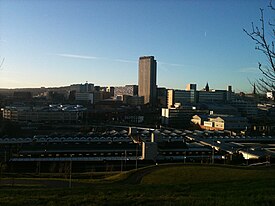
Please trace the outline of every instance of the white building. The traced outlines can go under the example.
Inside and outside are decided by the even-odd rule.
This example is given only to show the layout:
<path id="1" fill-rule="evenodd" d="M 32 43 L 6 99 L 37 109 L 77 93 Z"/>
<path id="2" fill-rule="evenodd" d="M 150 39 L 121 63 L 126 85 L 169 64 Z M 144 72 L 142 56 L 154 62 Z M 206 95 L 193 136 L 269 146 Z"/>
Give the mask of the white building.
<path id="1" fill-rule="evenodd" d="M 215 116 L 209 115 L 206 119 L 205 115 L 194 115 L 191 121 L 192 122 L 195 124 L 199 125 L 202 129 L 213 130 L 238 130 L 236 131 L 246 130 L 248 126 L 248 122 L 246 117 L 233 116 L 227 115 L 223 115 Z"/>
<path id="2" fill-rule="evenodd" d="M 267 98 L 270 99 L 274 100 L 275 98 L 275 91 L 269 91 L 271 92 L 267 92 L 266 95 Z"/>

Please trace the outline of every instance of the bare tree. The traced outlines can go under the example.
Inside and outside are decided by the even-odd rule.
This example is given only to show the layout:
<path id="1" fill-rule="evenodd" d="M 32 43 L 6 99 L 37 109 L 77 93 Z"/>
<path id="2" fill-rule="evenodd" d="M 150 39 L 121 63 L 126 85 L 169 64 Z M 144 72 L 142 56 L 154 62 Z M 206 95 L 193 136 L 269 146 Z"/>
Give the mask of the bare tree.
<path id="1" fill-rule="evenodd" d="M 5 60 L 5 58 L 3 58 L 0 63 L 0 70 L 1 70 Z"/>
<path id="2" fill-rule="evenodd" d="M 262 77 L 257 80 L 256 79 L 256 83 L 257 89 L 264 92 L 269 91 L 274 91 L 275 89 L 275 64 L 274 60 L 275 54 L 274 48 L 275 30 L 275 24 L 274 19 L 272 20 L 265 20 L 264 15 L 264 9 L 260 9 L 260 26 L 255 26 L 253 22 L 252 23 L 252 30 L 253 31 L 249 32 L 245 29 L 243 29 L 246 34 L 256 43 L 256 45 L 255 49 L 261 52 L 266 56 L 267 60 L 267 63 L 264 67 L 259 61 L 258 66 L 258 67 L 262 74 Z M 275 8 L 272 3 L 272 1 L 270 1 L 270 3 L 268 7 L 271 11 L 272 13 L 275 12 Z"/>

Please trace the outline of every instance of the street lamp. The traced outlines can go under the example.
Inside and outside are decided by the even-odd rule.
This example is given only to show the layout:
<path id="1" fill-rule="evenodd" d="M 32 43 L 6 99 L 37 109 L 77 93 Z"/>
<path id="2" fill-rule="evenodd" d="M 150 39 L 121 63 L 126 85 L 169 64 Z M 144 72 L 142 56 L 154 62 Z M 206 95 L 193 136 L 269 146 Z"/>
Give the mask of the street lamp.
<path id="1" fill-rule="evenodd" d="M 127 155 L 127 151 L 125 149 L 125 170 L 127 170 L 126 167 Z"/>
<path id="2" fill-rule="evenodd" d="M 246 164 L 248 167 L 248 158 L 249 160 L 248 151 L 248 146 L 246 146 L 246 151 L 247 159 L 246 157 L 247 162 L 246 160 Z"/>
<path id="3" fill-rule="evenodd" d="M 121 157 L 121 174 L 123 170 L 123 155 L 122 157 L 123 153 L 122 152 Z"/>
<path id="4" fill-rule="evenodd" d="M 213 140 L 212 151 L 212 164 L 214 164 L 215 148 L 214 145 L 214 138 L 213 136 Z"/>
<path id="5" fill-rule="evenodd" d="M 185 165 L 186 161 L 186 152 L 185 150 L 183 158 L 184 162 Z"/>
<path id="6" fill-rule="evenodd" d="M 138 167 L 138 142 L 136 145 L 136 171 Z"/>
<path id="7" fill-rule="evenodd" d="M 70 167 L 69 180 L 69 188 L 73 187 L 72 186 L 72 154 L 70 154 Z"/>

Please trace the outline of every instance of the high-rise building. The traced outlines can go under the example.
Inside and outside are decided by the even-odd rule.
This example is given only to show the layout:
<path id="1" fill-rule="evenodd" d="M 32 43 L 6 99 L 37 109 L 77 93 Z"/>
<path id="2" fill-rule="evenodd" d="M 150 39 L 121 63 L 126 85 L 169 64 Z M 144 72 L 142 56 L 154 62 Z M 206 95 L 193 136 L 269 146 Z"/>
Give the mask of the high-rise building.
<path id="1" fill-rule="evenodd" d="M 144 96 L 144 104 L 150 103 L 148 104 L 152 105 L 156 104 L 157 95 L 156 76 L 156 71 L 157 65 L 156 61 L 153 56 L 144 56 L 139 58 L 139 71 L 138 90 L 138 95 L 140 96 Z"/>

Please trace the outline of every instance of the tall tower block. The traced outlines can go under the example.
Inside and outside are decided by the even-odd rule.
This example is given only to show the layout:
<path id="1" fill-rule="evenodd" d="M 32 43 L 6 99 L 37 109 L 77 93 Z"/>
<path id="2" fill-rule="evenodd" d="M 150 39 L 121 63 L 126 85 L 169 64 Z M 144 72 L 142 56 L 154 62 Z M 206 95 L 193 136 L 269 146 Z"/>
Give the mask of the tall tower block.
<path id="1" fill-rule="evenodd" d="M 139 58 L 139 65 L 138 94 L 140 96 L 144 96 L 144 104 L 156 105 L 157 94 L 156 75 L 157 64 L 155 58 L 154 60 L 154 56 L 144 56 Z"/>

